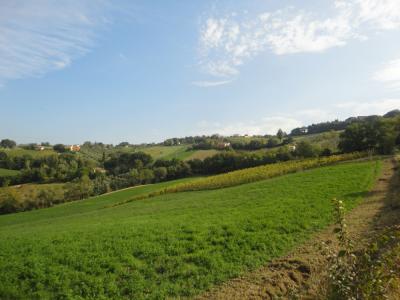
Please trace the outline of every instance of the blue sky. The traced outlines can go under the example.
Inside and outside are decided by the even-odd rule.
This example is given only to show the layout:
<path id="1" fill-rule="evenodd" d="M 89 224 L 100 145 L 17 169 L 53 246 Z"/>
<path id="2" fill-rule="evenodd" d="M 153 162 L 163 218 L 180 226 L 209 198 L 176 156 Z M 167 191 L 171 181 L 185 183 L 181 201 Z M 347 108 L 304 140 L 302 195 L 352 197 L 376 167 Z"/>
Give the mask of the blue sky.
<path id="1" fill-rule="evenodd" d="M 355 115 L 380 114 L 400 106 L 400 0 L 304 0 L 202 1 L 141 1 L 73 0 L 65 1 L 0 1 L 0 138 L 11 138 L 21 142 L 46 142 L 81 143 L 86 140 L 113 143 L 124 141 L 135 143 L 161 141 L 168 137 L 218 133 L 223 134 L 258 134 L 275 133 L 278 128 L 288 130 L 301 125 L 327 120 L 342 119 Z"/>

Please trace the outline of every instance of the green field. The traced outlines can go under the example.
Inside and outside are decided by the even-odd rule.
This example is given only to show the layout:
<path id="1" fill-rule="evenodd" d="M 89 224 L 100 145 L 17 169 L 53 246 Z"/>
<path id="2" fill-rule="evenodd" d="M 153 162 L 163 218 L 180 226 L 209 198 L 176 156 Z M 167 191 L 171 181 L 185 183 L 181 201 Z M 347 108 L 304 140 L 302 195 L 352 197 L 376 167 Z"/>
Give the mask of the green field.
<path id="1" fill-rule="evenodd" d="M 159 189 L 161 185 L 149 185 L 126 190 L 82 201 L 30 212 L 0 216 L 0 299 L 122 299 L 162 299 L 168 297 L 191 297 L 219 283 L 262 265 L 272 258 L 282 255 L 317 231 L 325 227 L 332 221 L 330 200 L 334 197 L 343 199 L 347 207 L 354 207 L 371 186 L 376 175 L 376 162 L 370 161 L 334 165 L 219 190 L 177 193 L 134 202 L 114 207 L 107 206 L 133 196 Z"/>
<path id="2" fill-rule="evenodd" d="M 318 146 L 322 149 L 328 148 L 332 150 L 333 151 L 337 151 L 338 149 L 339 138 L 341 131 L 329 131 L 331 132 L 327 132 L 307 135 L 296 137 L 293 139 L 297 142 L 302 141 L 307 141 L 313 144 L 314 145 Z"/>
<path id="3" fill-rule="evenodd" d="M 6 152 L 8 156 L 13 157 L 28 155 L 33 157 L 36 158 L 43 157 L 56 154 L 56 152 L 50 149 L 45 150 L 41 151 L 35 150 L 29 150 L 20 148 L 8 149 L 4 149 L 0 148 L 0 151 Z"/>
<path id="4" fill-rule="evenodd" d="M 4 177 L 15 176 L 19 174 L 19 171 L 15 170 L 4 169 L 0 168 L 0 177 Z"/>
<path id="5" fill-rule="evenodd" d="M 216 154 L 222 152 L 214 149 L 210 149 L 208 150 L 196 150 L 188 151 L 190 155 L 189 156 L 185 158 L 185 160 L 198 159 L 203 160 L 208 157 L 210 157 Z"/>

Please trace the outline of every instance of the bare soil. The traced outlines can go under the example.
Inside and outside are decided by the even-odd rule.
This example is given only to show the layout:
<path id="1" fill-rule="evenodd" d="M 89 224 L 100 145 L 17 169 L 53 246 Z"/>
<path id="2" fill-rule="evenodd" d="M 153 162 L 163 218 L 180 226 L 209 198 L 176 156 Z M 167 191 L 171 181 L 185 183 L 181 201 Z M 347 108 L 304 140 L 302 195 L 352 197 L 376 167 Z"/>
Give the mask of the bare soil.
<path id="1" fill-rule="evenodd" d="M 328 258 L 324 253 L 322 245 L 326 244 L 334 251 L 338 251 L 338 243 L 332 226 L 315 235 L 309 240 L 286 256 L 272 261 L 264 267 L 229 281 L 201 295 L 198 299 L 325 299 L 324 291 L 326 291 Z M 400 201 L 398 200 L 400 195 L 399 180 L 395 159 L 386 159 L 383 164 L 382 172 L 374 186 L 362 203 L 347 214 L 346 218 L 349 234 L 354 243 L 358 247 L 365 245 L 378 234 L 380 230 L 386 226 L 400 224 Z M 392 294 L 390 299 L 399 299 L 399 294 Z"/>

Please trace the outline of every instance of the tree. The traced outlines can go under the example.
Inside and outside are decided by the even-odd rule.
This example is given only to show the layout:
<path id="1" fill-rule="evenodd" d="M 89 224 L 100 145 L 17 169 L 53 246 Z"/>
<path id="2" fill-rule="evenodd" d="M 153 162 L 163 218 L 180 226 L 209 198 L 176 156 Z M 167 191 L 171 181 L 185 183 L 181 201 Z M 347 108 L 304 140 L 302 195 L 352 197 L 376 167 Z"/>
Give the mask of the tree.
<path id="1" fill-rule="evenodd" d="M 278 139 L 273 137 L 272 137 L 270 138 L 269 138 L 267 143 L 267 147 L 270 148 L 276 147 L 279 143 Z"/>
<path id="2" fill-rule="evenodd" d="M 0 141 L 0 147 L 7 148 L 15 148 L 16 146 L 16 142 L 12 140 L 8 139 L 4 139 Z"/>
<path id="3" fill-rule="evenodd" d="M 0 214 L 3 214 L 16 212 L 20 210 L 21 209 L 20 202 L 20 195 L 12 188 L 5 188 L 1 190 L 0 191 Z"/>
<path id="4" fill-rule="evenodd" d="M 297 156 L 305 158 L 314 157 L 318 154 L 315 147 L 309 142 L 307 141 L 301 141 L 297 144 L 295 152 Z"/>
<path id="5" fill-rule="evenodd" d="M 62 144 L 57 144 L 53 146 L 53 150 L 59 153 L 63 153 L 67 151 L 66 147 Z"/>
<path id="6" fill-rule="evenodd" d="M 280 129 L 278 130 L 276 135 L 280 142 L 282 142 L 282 140 L 285 134 L 282 129 Z"/>
<path id="7" fill-rule="evenodd" d="M 156 167 L 158 168 L 154 168 L 153 173 L 154 171 L 155 180 L 158 182 L 162 181 L 166 178 L 168 174 L 167 169 L 166 167 Z"/>
<path id="8" fill-rule="evenodd" d="M 150 169 L 143 169 L 139 171 L 139 175 L 140 179 L 143 184 L 147 184 L 152 182 L 154 178 L 154 174 L 152 170 Z"/>
<path id="9" fill-rule="evenodd" d="M 50 189 L 41 189 L 36 198 L 36 201 L 39 208 L 42 208 L 52 206 L 56 200 L 56 195 L 54 191 Z"/>
<path id="10" fill-rule="evenodd" d="M 80 199 L 84 199 L 89 197 L 92 195 L 93 191 L 93 185 L 91 181 L 87 175 L 84 175 L 80 180 L 78 183 L 78 187 L 80 192 Z"/>
<path id="11" fill-rule="evenodd" d="M 391 120 L 386 120 L 381 118 L 350 124 L 340 136 L 338 148 L 344 152 L 365 151 L 374 151 L 383 154 L 391 154 L 395 148 L 397 136 L 395 126 Z"/>

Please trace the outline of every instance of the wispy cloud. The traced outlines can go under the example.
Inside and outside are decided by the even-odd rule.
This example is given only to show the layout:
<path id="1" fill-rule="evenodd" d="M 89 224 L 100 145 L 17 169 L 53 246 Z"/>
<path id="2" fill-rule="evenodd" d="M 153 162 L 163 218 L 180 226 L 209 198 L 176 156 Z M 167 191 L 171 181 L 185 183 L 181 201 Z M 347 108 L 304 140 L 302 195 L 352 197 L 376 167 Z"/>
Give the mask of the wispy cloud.
<path id="1" fill-rule="evenodd" d="M 72 61 L 88 52 L 94 44 L 95 30 L 107 22 L 103 10 L 108 4 L 104 1 L 75 0 L 67 1 L 43 0 L 39 1 L 2 1 L 0 15 L 0 84 L 4 84 L 6 81 L 28 77 L 40 76 L 50 71 L 62 69 L 70 65 Z"/>
<path id="2" fill-rule="evenodd" d="M 396 89 L 400 89 L 400 59 L 396 59 L 391 61 L 387 63 L 379 70 L 374 74 L 373 78 L 378 81 L 385 83 L 389 88 Z"/>
<path id="3" fill-rule="evenodd" d="M 199 87 L 214 87 L 228 84 L 232 82 L 232 80 L 225 80 L 221 81 L 193 81 L 192 84 Z"/>
<path id="4" fill-rule="evenodd" d="M 342 47 L 352 40 L 363 40 L 377 30 L 391 30 L 400 28 L 400 1 L 396 0 L 335 0 L 331 9 L 330 17 L 321 18 L 316 13 L 292 8 L 284 8 L 278 11 L 262 12 L 256 15 L 239 14 L 235 13 L 222 16 L 209 16 L 202 24 L 200 28 L 199 47 L 199 64 L 202 70 L 211 75 L 219 77 L 231 77 L 239 74 L 239 67 L 247 61 L 260 53 L 268 50 L 277 55 L 282 55 L 300 53 L 322 52 L 334 47 Z"/>

